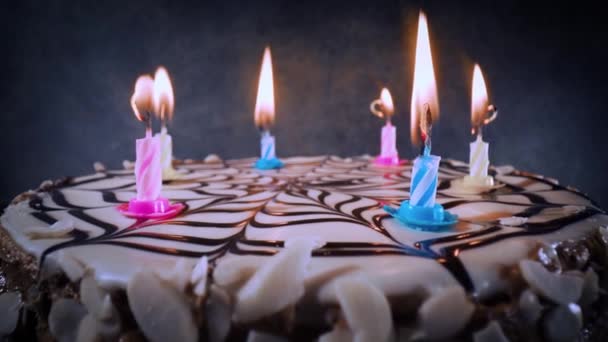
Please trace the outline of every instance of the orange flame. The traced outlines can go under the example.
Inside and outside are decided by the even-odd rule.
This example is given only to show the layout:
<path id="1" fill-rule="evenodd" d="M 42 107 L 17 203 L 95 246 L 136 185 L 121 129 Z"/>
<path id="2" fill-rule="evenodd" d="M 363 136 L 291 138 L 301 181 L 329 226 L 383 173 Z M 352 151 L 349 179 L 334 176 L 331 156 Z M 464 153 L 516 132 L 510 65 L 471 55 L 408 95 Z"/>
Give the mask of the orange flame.
<path id="1" fill-rule="evenodd" d="M 394 106 L 391 94 L 387 88 L 383 88 L 381 92 L 381 96 L 380 97 L 384 110 L 385 115 L 390 116 L 394 115 Z"/>
<path id="2" fill-rule="evenodd" d="M 484 78 L 481 70 L 479 65 L 475 64 L 474 68 L 472 88 L 471 116 L 472 127 L 477 127 L 483 124 L 484 118 L 487 112 L 488 106 L 488 97 L 487 90 Z"/>
<path id="3" fill-rule="evenodd" d="M 411 140 L 414 145 L 418 145 L 421 141 L 420 122 L 421 115 L 426 115 L 427 105 L 431 113 L 433 122 L 439 117 L 439 109 L 435 79 L 428 29 L 427 20 L 423 12 L 420 12 L 419 18 L 417 38 L 413 90 L 411 105 L 411 115 L 410 130 Z"/>
<path id="4" fill-rule="evenodd" d="M 380 98 L 373 101 L 370 105 L 370 111 L 376 116 L 382 118 L 386 118 L 390 120 L 390 118 L 394 113 L 394 107 L 392 98 L 390 93 L 387 88 L 383 88 L 381 92 Z"/>
<path id="5" fill-rule="evenodd" d="M 497 111 L 495 107 L 489 104 L 487 89 L 486 85 L 480 66 L 475 64 L 473 76 L 471 110 L 471 114 L 472 134 L 476 133 L 481 134 L 481 127 L 488 124 L 497 118 Z M 491 114 L 488 118 L 487 114 L 490 112 Z"/>
<path id="6" fill-rule="evenodd" d="M 170 78 L 166 69 L 162 66 L 157 69 L 154 77 L 153 100 L 154 111 L 157 116 L 163 120 L 172 120 L 174 109 L 174 96 L 172 84 Z"/>
<path id="7" fill-rule="evenodd" d="M 270 48 L 266 47 L 264 52 L 259 81 L 254 117 L 256 126 L 266 130 L 274 123 L 275 109 L 273 77 L 272 64 Z"/>
<path id="8" fill-rule="evenodd" d="M 149 113 L 153 112 L 153 99 L 152 101 L 153 94 L 154 82 L 151 76 L 147 75 L 140 75 L 135 84 L 135 89 L 130 101 L 131 102 L 131 106 L 135 115 L 138 120 L 143 121 L 148 120 Z"/>

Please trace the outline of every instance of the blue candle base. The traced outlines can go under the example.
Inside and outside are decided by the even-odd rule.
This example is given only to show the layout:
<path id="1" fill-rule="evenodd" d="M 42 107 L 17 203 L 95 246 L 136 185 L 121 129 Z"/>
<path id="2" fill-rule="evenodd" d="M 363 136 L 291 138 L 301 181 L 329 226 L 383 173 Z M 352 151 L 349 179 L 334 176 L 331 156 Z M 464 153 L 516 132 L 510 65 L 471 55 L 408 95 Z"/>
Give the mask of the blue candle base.
<path id="1" fill-rule="evenodd" d="M 255 168 L 262 170 L 266 170 L 282 168 L 285 165 L 277 158 L 271 158 L 269 159 L 259 159 L 254 163 Z"/>
<path id="2" fill-rule="evenodd" d="M 400 221 L 409 227 L 420 230 L 429 231 L 438 231 L 450 227 L 458 222 L 458 216 L 444 210 L 443 206 L 437 203 L 432 207 L 411 206 L 408 200 L 402 202 L 398 210 L 389 206 L 384 206 L 384 210 L 392 216 Z"/>

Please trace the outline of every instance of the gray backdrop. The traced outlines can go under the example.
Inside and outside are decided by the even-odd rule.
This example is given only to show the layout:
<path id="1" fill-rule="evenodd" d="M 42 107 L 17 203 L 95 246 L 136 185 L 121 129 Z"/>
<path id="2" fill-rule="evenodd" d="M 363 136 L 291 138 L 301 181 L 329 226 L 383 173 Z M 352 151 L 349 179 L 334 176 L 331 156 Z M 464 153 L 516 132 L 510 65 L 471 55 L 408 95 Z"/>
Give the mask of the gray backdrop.
<path id="1" fill-rule="evenodd" d="M 477 60 L 483 67 L 493 100 L 500 108 L 499 119 L 484 132 L 491 143 L 491 162 L 549 175 L 588 193 L 601 204 L 608 205 L 608 188 L 605 128 L 606 105 L 605 66 L 607 62 L 606 33 L 599 9 L 587 5 L 562 7 L 556 2 L 538 3 L 533 7 L 507 1 L 495 2 L 318 1 L 314 2 L 282 1 L 161 2 L 133 0 L 129 1 L 39 1 L 3 2 L 0 23 L 4 37 L 2 59 L 0 133 L 0 199 L 5 203 L 19 192 L 37 186 L 42 180 L 91 172 L 93 162 L 101 161 L 110 167 L 120 167 L 123 159 L 134 159 L 134 139 L 143 134 L 143 126 L 134 119 L 128 103 L 136 77 L 164 64 L 173 78 L 177 109 L 171 129 L 177 157 L 202 158 L 211 152 L 230 159 L 258 154 L 258 135 L 253 123 L 253 110 L 262 51 L 266 43 L 272 46 L 277 104 L 276 134 L 280 156 L 323 154 L 351 155 L 377 152 L 381 121 L 369 114 L 368 103 L 387 85 L 395 97 L 400 154 L 406 158 L 416 155 L 407 138 L 414 48 L 418 8 L 424 8 L 428 15 L 440 97 L 441 119 L 434 129 L 434 152 L 445 157 L 468 159 L 470 82 L 473 63 Z"/>

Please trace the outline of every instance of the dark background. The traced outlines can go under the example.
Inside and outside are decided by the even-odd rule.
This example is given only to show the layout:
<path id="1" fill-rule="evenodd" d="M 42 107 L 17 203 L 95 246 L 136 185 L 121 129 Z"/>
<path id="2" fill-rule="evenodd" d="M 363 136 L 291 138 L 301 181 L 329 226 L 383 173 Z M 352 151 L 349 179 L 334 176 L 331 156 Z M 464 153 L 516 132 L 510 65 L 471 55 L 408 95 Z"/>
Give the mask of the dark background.
<path id="1" fill-rule="evenodd" d="M 428 16 L 440 99 L 441 119 L 434 129 L 434 152 L 446 157 L 468 160 L 470 89 L 473 62 L 482 64 L 492 99 L 500 109 L 499 118 L 484 132 L 491 145 L 491 161 L 550 176 L 587 192 L 602 205 L 608 205 L 608 158 L 606 154 L 606 96 L 607 34 L 602 10 L 584 2 L 561 5 L 558 1 L 529 4 L 505 1 L 454 2 L 362 1 L 280 1 L 162 2 L 133 0 L 129 1 L 6 1 L 1 5 L 2 63 L 0 102 L 0 200 L 5 203 L 20 191 L 36 187 L 42 180 L 92 172 L 92 162 L 101 161 L 110 167 L 121 167 L 121 160 L 134 158 L 134 139 L 143 135 L 143 126 L 135 120 L 128 103 L 138 74 L 152 73 L 159 64 L 166 66 L 172 76 L 177 109 L 171 129 L 177 157 L 202 158 L 212 152 L 228 159 L 258 154 L 258 135 L 252 120 L 261 56 L 266 43 L 272 46 L 277 104 L 276 134 L 280 156 L 323 154 L 351 155 L 377 152 L 381 121 L 370 114 L 367 106 L 385 84 L 392 91 L 396 104 L 400 155 L 414 157 L 408 135 L 414 49 L 418 9 L 424 9 Z"/>

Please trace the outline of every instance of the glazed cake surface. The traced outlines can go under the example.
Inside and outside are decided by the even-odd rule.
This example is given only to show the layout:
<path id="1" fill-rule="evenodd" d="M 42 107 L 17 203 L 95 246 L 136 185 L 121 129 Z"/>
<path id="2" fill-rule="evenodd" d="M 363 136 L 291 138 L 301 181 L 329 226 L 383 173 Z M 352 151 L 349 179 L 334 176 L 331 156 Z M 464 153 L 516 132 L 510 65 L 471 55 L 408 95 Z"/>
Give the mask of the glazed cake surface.
<path id="1" fill-rule="evenodd" d="M 477 338 L 518 337 L 500 306 L 515 308 L 523 325 L 541 326 L 533 338 L 551 339 L 565 322 L 573 322 L 576 329 L 582 328 L 582 314 L 570 305 L 583 306 L 582 299 L 601 285 L 593 266 L 602 262 L 593 248 L 602 239 L 608 218 L 586 195 L 541 176 L 518 171 L 509 166 L 490 168 L 498 187 L 478 193 L 465 192 L 454 182 L 468 174 L 468 165 L 454 160 L 441 161 L 437 201 L 460 218 L 456 227 L 434 233 L 409 228 L 382 210 L 385 205 L 396 207 L 409 196 L 412 163 L 394 167 L 375 166 L 371 157 L 342 158 L 330 156 L 284 158 L 285 168 L 263 172 L 252 167 L 254 159 L 189 161 L 175 163 L 179 177 L 163 183 L 162 196 L 187 206 L 177 217 L 157 220 L 134 219 L 123 216 L 115 207 L 135 197 L 134 170 L 102 170 L 91 175 L 66 179 L 25 195 L 6 209 L 0 223 L 17 246 L 35 258 L 40 266 L 39 277 L 61 271 L 75 284 L 90 282 L 102 298 L 111 293 L 109 307 L 120 307 L 115 292 L 126 292 L 128 313 L 134 317 L 136 329 L 149 339 L 156 340 L 151 314 L 141 312 L 137 297 L 147 294 L 150 301 L 161 300 L 181 317 L 177 335 L 189 340 L 246 336 L 252 339 L 270 334 L 295 338 L 305 330 L 308 337 L 324 340 L 430 339 L 473 336 Z M 83 318 L 97 310 L 86 300 L 75 298 L 74 303 L 84 304 Z M 91 322 L 103 336 L 99 314 Z M 114 337 L 125 331 L 124 321 L 116 331 Z"/>

